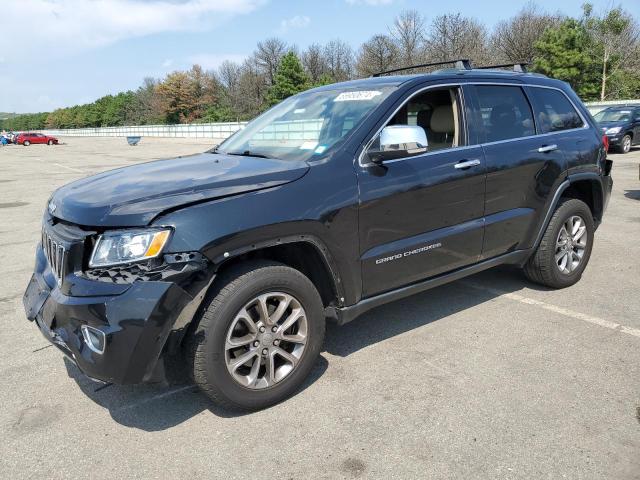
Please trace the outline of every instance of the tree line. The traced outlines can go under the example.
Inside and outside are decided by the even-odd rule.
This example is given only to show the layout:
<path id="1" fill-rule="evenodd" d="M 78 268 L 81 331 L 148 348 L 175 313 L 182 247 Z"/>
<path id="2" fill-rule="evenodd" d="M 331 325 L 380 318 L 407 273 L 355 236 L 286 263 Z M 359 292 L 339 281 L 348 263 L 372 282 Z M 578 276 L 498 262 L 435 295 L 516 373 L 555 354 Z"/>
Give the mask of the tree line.
<path id="1" fill-rule="evenodd" d="M 417 10 L 403 11 L 388 27 L 387 32 L 375 34 L 355 50 L 342 40 L 336 39 L 324 44 L 312 44 L 302 50 L 278 38 L 270 38 L 258 43 L 254 52 L 241 63 L 225 61 L 216 70 L 206 71 L 196 64 L 190 70 L 172 72 L 162 79 L 147 78 L 137 90 L 104 96 L 93 103 L 58 109 L 52 112 L 20 115 L 0 121 L 0 128 L 14 130 L 237 121 L 251 119 L 272 105 L 291 95 L 315 86 L 369 76 L 377 72 L 410 65 L 468 57 L 477 65 L 517 62 L 527 62 L 530 70 L 569 82 L 583 100 L 608 100 L 640 97 L 640 29 L 635 18 L 618 6 L 597 15 L 591 4 L 585 4 L 580 18 L 545 12 L 531 2 L 516 15 L 500 22 L 491 31 L 476 19 L 457 13 L 441 15 L 429 20 Z"/>

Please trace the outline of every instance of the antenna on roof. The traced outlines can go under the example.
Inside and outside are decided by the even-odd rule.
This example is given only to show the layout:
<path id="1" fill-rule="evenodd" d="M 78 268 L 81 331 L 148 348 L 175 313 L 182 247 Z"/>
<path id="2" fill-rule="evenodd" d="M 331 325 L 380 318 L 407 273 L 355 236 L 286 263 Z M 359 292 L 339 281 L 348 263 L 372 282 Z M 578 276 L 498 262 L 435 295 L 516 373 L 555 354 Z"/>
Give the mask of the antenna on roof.
<path id="1" fill-rule="evenodd" d="M 513 71 L 523 73 L 527 73 L 528 71 L 527 67 L 528 63 L 522 62 L 520 63 L 513 63 L 503 64 L 491 65 L 475 67 L 477 69 L 497 69 L 509 67 L 513 67 Z"/>
<path id="2" fill-rule="evenodd" d="M 456 59 L 452 60 L 421 64 L 399 68 L 389 70 L 376 73 L 371 76 L 374 77 L 378 77 L 389 74 L 404 71 L 433 66 L 437 66 L 449 64 L 454 64 L 454 69 L 465 70 L 471 70 L 472 68 L 471 63 L 469 59 Z"/>

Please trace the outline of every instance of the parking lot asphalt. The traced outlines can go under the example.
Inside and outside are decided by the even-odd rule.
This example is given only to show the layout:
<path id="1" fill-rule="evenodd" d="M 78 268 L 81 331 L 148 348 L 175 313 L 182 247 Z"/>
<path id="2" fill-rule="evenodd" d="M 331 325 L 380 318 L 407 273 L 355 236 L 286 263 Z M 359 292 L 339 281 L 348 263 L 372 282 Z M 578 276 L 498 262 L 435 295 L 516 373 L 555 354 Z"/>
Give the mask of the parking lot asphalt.
<path id="1" fill-rule="evenodd" d="M 638 175 L 640 148 L 626 155 L 613 155 L 614 191 L 585 274 L 577 286 L 553 292 L 526 282 L 517 269 L 500 267 L 374 310 L 344 327 L 328 326 L 325 349 L 304 389 L 289 400 L 261 412 L 240 415 L 215 408 L 192 385 L 103 387 L 87 379 L 26 320 L 20 300 L 31 274 L 42 212 L 51 191 L 67 182 L 108 169 L 138 162 L 203 151 L 209 146 L 206 139 L 143 139 L 138 147 L 129 147 L 123 138 L 66 138 L 61 146 L 0 147 L 0 384 L 0 478 L 209 478 L 241 479 L 355 478 L 640 479 L 640 182 Z"/>

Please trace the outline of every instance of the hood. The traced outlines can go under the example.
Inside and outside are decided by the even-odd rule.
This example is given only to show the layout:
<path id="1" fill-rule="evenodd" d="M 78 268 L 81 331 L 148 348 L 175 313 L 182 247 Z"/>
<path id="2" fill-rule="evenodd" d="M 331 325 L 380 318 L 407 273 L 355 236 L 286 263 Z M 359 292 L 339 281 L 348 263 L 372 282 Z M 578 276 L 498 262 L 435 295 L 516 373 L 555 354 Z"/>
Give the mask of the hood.
<path id="1" fill-rule="evenodd" d="M 96 227 L 125 227 L 146 225 L 164 211 L 185 205 L 286 184 L 300 178 L 308 171 L 309 167 L 305 162 L 301 162 L 207 153 L 145 163 L 108 171 L 70 183 L 57 190 L 52 197 L 49 207 L 50 212 L 56 217 L 75 224 Z"/>
<path id="2" fill-rule="evenodd" d="M 604 129 L 606 129 L 616 127 L 623 127 L 629 124 L 631 122 L 627 121 L 600 121 L 602 122 L 597 122 L 598 126 Z"/>
<path id="3" fill-rule="evenodd" d="M 596 123 L 599 123 L 597 124 L 604 127 L 605 126 L 607 127 L 620 126 L 630 122 L 624 121 L 601 121 Z"/>

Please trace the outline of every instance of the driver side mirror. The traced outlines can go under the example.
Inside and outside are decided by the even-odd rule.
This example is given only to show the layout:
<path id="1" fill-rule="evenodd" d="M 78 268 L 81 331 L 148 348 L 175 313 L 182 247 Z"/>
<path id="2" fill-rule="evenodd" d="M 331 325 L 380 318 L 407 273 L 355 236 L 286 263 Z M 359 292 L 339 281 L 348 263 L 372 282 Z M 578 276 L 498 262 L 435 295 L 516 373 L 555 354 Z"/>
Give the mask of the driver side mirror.
<path id="1" fill-rule="evenodd" d="M 419 126 L 398 125 L 384 127 L 379 136 L 379 147 L 368 152 L 369 159 L 374 163 L 378 164 L 388 160 L 402 158 L 427 152 L 428 143 L 426 134 L 423 128 Z"/>

